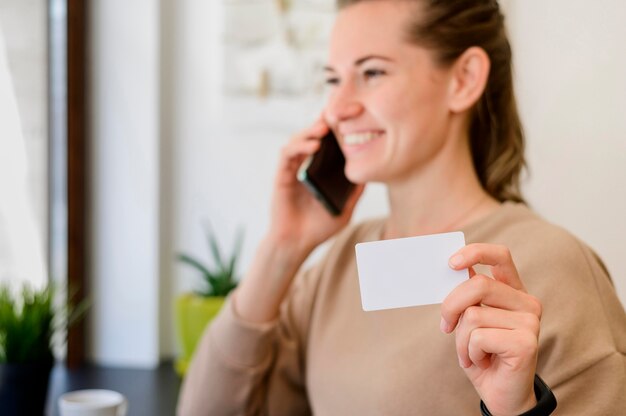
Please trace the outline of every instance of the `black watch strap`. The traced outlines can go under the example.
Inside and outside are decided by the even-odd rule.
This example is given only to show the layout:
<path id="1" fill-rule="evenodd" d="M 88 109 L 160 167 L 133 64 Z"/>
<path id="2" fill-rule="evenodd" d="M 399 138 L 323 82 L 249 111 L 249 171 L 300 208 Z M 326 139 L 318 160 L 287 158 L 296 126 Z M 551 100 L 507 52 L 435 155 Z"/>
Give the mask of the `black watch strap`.
<path id="1" fill-rule="evenodd" d="M 557 407 L 557 401 L 552 391 L 538 375 L 535 375 L 534 384 L 534 390 L 537 401 L 537 405 L 533 408 L 522 414 L 519 416 L 546 416 L 551 414 Z M 493 416 L 489 411 L 486 406 L 481 399 L 480 405 L 482 416 Z"/>

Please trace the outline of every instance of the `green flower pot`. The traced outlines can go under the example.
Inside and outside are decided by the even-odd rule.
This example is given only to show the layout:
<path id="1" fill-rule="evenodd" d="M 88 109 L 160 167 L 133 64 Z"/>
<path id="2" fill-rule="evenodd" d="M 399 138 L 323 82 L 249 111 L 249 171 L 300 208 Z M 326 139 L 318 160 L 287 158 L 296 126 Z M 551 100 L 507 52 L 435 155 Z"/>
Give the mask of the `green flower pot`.
<path id="1" fill-rule="evenodd" d="M 177 298 L 175 306 L 176 320 L 179 343 L 181 350 L 180 354 L 175 363 L 175 370 L 180 376 L 184 376 L 188 366 L 192 358 L 196 347 L 207 325 L 219 312 L 225 300 L 225 297 L 203 297 L 193 294 L 184 294 Z"/>

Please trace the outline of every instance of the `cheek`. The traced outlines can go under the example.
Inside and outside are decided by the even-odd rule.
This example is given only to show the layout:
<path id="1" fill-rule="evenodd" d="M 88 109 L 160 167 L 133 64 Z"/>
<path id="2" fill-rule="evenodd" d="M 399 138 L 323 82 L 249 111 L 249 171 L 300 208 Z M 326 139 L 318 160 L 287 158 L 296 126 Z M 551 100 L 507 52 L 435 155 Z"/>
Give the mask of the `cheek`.
<path id="1" fill-rule="evenodd" d="M 412 119 L 417 120 L 428 120 L 445 107 L 445 92 L 442 84 L 430 79 L 425 75 L 417 77 L 406 77 L 391 88 L 381 93 L 381 103 L 383 104 L 380 109 L 388 117 L 390 122 L 408 120 Z"/>
<path id="2" fill-rule="evenodd" d="M 406 134 L 416 135 L 418 139 L 423 137 L 425 139 L 438 129 L 438 126 L 445 118 L 446 111 L 445 96 L 438 86 L 428 85 L 422 88 L 416 86 L 414 90 L 401 95 L 401 99 L 397 100 L 393 107 L 393 117 L 401 122 L 406 129 Z"/>
<path id="3" fill-rule="evenodd" d="M 392 137 L 396 137 L 400 141 L 393 146 L 414 145 L 416 141 L 426 140 L 432 133 L 438 123 L 440 110 L 440 104 L 435 95 L 413 92 L 404 93 L 394 100 L 389 99 L 389 104 L 385 109 L 385 116 L 389 124 L 389 128 Z"/>
<path id="4" fill-rule="evenodd" d="M 369 111 L 382 127 L 393 137 L 399 132 L 404 130 L 414 122 L 419 115 L 420 103 L 413 94 L 407 93 L 406 89 L 396 88 L 390 89 L 379 93 L 375 101 L 370 102 Z"/>
<path id="5" fill-rule="evenodd" d="M 416 90 L 403 94 L 400 98 L 390 102 L 386 114 L 390 123 L 390 139 L 386 148 L 388 162 L 400 169 L 410 168 L 421 165 L 434 156 L 445 142 L 446 118 L 446 111 L 445 102 L 439 91 L 432 89 Z"/>

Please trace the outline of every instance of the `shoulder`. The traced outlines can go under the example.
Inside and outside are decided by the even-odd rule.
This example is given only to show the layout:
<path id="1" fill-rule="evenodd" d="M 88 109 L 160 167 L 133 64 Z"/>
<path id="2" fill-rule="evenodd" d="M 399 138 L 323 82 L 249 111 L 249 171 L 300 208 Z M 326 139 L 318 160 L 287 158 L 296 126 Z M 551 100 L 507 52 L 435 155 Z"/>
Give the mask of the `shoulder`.
<path id="1" fill-rule="evenodd" d="M 604 266 L 599 258 L 590 247 L 566 229 L 547 221 L 523 204 L 505 203 L 498 212 L 468 230 L 467 237 L 468 241 L 496 243 L 505 245 L 510 249 L 518 267 L 539 267 L 545 271 L 553 269 L 560 270 L 573 268 L 581 273 L 585 268 L 589 272 L 607 274 Z"/>
<path id="2" fill-rule="evenodd" d="M 587 332 L 595 330 L 597 340 L 609 340 L 606 345 L 617 344 L 620 351 L 626 351 L 626 314 L 616 294 L 608 272 L 601 260 L 590 247 L 564 228 L 550 223 L 522 204 L 507 204 L 493 218 L 488 219 L 468 235 L 475 241 L 502 244 L 509 248 L 517 269 L 528 291 L 539 298 L 544 306 L 544 316 L 547 322 L 557 322 L 561 329 L 565 321 L 570 321 L 572 325 L 570 329 L 572 334 L 578 333 L 583 327 Z M 563 333 L 554 327 L 554 333 Z"/>
<path id="3" fill-rule="evenodd" d="M 593 311 L 597 315 L 614 315 L 623 316 L 623 311 L 606 268 L 600 259 L 589 246 L 565 229 L 547 221 L 523 204 L 505 204 L 493 217 L 485 220 L 467 232 L 467 242 L 483 242 L 505 245 L 510 251 L 519 274 L 529 292 L 540 299 L 547 309 L 554 305 L 557 311 L 569 311 L 581 307 L 589 312 Z"/>

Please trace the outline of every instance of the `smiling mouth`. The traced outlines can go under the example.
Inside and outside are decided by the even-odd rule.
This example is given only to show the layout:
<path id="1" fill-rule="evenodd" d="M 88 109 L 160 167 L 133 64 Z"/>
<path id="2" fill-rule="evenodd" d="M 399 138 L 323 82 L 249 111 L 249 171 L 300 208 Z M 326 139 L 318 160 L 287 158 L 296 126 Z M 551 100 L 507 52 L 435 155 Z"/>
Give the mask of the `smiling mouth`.
<path id="1" fill-rule="evenodd" d="M 380 131 L 367 131 L 369 132 L 364 132 L 347 134 L 343 136 L 343 141 L 345 145 L 350 146 L 360 145 L 368 143 L 382 136 L 384 132 Z"/>

